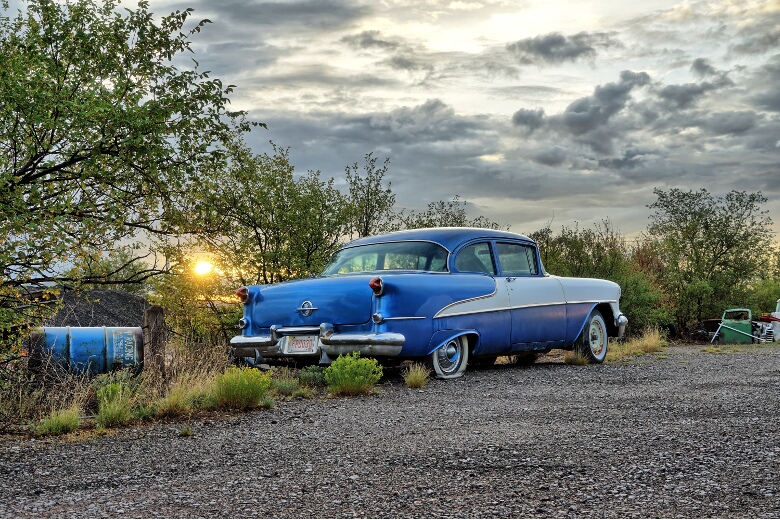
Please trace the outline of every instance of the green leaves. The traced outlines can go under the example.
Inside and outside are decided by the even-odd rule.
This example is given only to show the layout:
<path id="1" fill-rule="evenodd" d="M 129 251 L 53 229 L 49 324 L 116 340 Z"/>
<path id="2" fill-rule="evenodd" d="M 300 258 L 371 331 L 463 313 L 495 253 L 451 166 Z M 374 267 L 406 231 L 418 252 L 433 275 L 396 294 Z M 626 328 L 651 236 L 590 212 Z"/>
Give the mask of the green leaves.
<path id="1" fill-rule="evenodd" d="M 0 265 L 2 286 L 16 286 L 35 281 L 57 281 L 62 266 L 81 258 L 94 258 L 119 242 L 176 231 L 182 220 L 179 216 L 186 203 L 188 186 L 197 183 L 206 165 L 213 170 L 225 162 L 226 143 L 250 127 L 240 112 L 227 112 L 232 85 L 224 89 L 222 82 L 180 61 L 179 54 L 190 49 L 190 40 L 208 21 L 201 21 L 193 31 L 182 31 L 193 10 L 178 11 L 157 20 L 144 0 L 134 9 L 122 9 L 118 0 L 75 0 L 66 4 L 49 0 L 29 0 L 26 11 L 13 17 L 5 4 L 0 19 L 0 193 Z M 16 306 L 13 298 L 0 301 L 7 309 Z"/>
<path id="2" fill-rule="evenodd" d="M 720 315 L 725 308 L 743 304 L 749 285 L 760 278 L 769 265 L 772 240 L 771 219 L 761 207 L 767 200 L 762 194 L 732 191 L 721 197 L 714 196 L 705 189 L 694 191 L 671 190 L 667 191 L 656 189 L 657 201 L 648 207 L 654 211 L 648 230 L 649 236 L 658 241 L 663 267 L 661 274 L 662 282 L 672 299 L 679 325 L 684 325 L 691 321 Z"/>

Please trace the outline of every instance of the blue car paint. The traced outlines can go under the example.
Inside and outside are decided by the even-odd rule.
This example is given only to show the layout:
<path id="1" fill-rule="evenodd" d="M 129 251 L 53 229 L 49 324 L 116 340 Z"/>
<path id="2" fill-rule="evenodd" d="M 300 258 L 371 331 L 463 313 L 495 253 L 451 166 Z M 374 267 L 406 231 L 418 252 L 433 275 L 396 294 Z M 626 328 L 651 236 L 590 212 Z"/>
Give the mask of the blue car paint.
<path id="1" fill-rule="evenodd" d="M 526 237 L 503 231 L 462 228 L 437 228 L 424 230 L 411 230 L 380 236 L 362 238 L 343 247 L 348 248 L 369 244 L 411 240 L 437 243 L 448 250 L 448 273 L 394 270 L 330 276 L 320 278 L 300 280 L 269 286 L 250 287 L 244 318 L 250 323 L 241 334 L 246 337 L 267 335 L 270 325 L 315 327 L 326 322 L 334 325 L 334 333 L 379 333 L 390 332 L 403 335 L 404 341 L 399 357 L 414 358 L 425 357 L 452 339 L 462 335 L 469 335 L 473 355 L 498 355 L 529 350 L 544 350 L 570 347 L 580 335 L 597 303 L 593 301 L 568 303 L 564 301 L 543 305 L 470 312 L 457 315 L 438 315 L 442 310 L 460 302 L 487 298 L 505 290 L 505 286 L 497 286 L 496 280 L 502 277 L 494 243 L 507 241 L 533 246 L 539 270 L 526 278 L 541 280 L 549 276 L 545 273 L 535 243 Z M 499 268 L 496 275 L 456 272 L 454 258 L 460 250 L 476 242 L 490 242 L 494 265 Z M 377 275 L 385 282 L 381 296 L 372 295 L 368 282 Z M 300 307 L 305 300 L 317 309 L 308 317 L 301 315 Z"/>

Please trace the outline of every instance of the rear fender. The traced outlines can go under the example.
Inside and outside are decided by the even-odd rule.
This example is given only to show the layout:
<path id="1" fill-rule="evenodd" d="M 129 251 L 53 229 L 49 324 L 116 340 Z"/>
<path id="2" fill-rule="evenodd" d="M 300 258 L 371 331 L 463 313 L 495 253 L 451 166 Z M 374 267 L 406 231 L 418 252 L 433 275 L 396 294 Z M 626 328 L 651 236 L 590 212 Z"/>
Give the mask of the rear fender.
<path id="1" fill-rule="evenodd" d="M 472 329 L 462 329 L 458 330 L 442 330 L 434 333 L 429 344 L 427 355 L 428 355 L 444 345 L 451 340 L 458 337 L 466 335 L 467 336 L 471 336 L 475 339 L 469 341 L 469 346 L 470 348 L 477 343 L 479 336 L 479 331 Z"/>

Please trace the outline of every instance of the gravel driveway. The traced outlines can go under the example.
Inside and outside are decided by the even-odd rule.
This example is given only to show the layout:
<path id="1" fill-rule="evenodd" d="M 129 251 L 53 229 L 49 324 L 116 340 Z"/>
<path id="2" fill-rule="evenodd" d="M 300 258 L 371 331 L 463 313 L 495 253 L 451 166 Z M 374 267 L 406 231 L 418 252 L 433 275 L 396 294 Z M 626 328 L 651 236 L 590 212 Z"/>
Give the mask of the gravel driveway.
<path id="1" fill-rule="evenodd" d="M 461 380 L 432 382 L 422 390 L 406 389 L 398 376 L 391 375 L 374 397 L 298 400 L 278 403 L 274 410 L 262 410 L 226 419 L 194 422 L 194 436 L 179 438 L 180 423 L 120 431 L 116 434 L 75 441 L 16 439 L 0 441 L 0 515 L 7 517 L 656 517 L 780 517 L 780 346 L 746 347 L 739 353 L 707 354 L 694 346 L 669 348 L 665 356 L 616 365 L 574 366 L 548 361 L 528 367 L 503 366 L 469 370 Z"/>

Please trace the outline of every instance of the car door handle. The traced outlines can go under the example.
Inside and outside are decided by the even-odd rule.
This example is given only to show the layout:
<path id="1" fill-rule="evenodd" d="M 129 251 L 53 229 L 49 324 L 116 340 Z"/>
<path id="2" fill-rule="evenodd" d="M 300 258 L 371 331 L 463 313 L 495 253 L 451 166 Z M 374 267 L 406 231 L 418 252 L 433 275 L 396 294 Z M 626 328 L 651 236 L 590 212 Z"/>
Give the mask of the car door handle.
<path id="1" fill-rule="evenodd" d="M 511 282 L 515 280 L 517 278 L 513 277 L 506 277 L 506 281 L 509 282 Z"/>

